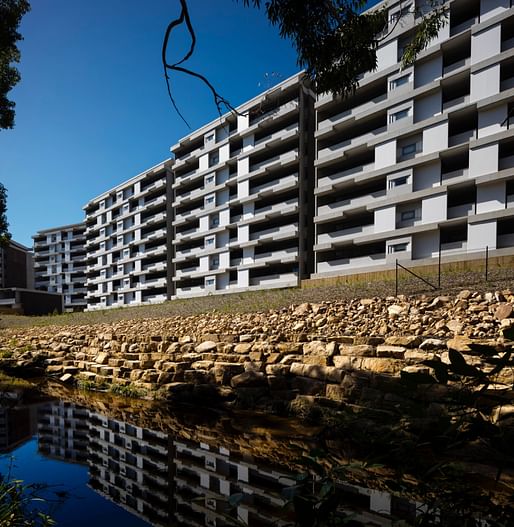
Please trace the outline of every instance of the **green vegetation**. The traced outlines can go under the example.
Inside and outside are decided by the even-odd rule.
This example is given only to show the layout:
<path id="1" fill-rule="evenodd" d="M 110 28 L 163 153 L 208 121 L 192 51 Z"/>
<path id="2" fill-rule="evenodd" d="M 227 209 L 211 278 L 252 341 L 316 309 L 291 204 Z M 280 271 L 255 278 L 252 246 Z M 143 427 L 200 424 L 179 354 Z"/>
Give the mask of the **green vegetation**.
<path id="1" fill-rule="evenodd" d="M 0 391 L 6 391 L 15 388 L 28 388 L 26 389 L 34 388 L 34 384 L 24 379 L 21 379 L 9 376 L 6 374 L 0 371 Z"/>
<path id="2" fill-rule="evenodd" d="M 48 527 L 56 524 L 52 519 L 42 508 L 46 508 L 47 500 L 40 497 L 40 492 L 45 489 L 44 485 L 33 484 L 29 485 L 24 484 L 22 480 L 11 479 L 8 477 L 0 480 L 0 525 L 3 527 Z"/>
<path id="3" fill-rule="evenodd" d="M 139 399 L 146 397 L 149 393 L 147 391 L 131 384 L 127 384 L 100 382 L 101 383 L 93 381 L 82 375 L 77 376 L 77 387 L 79 390 L 95 392 L 104 392 L 123 397 Z"/>

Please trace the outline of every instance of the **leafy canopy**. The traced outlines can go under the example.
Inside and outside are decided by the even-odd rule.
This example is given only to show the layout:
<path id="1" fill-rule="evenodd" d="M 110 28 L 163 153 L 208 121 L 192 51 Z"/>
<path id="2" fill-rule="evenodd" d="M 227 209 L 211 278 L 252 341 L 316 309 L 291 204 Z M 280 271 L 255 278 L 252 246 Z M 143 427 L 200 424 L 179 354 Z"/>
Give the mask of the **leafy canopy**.
<path id="1" fill-rule="evenodd" d="M 0 130 L 3 129 L 13 128 L 14 124 L 15 110 L 15 103 L 7 98 L 8 93 L 20 80 L 20 75 L 18 69 L 12 65 L 20 61 L 20 53 L 16 43 L 23 38 L 18 32 L 18 28 L 22 17 L 31 9 L 28 0 L 0 0 Z"/>
<path id="2" fill-rule="evenodd" d="M 399 2 L 399 16 L 389 21 L 389 5 L 383 5 L 372 10 L 364 12 L 367 0 L 270 0 L 263 2 L 259 0 L 242 0 L 245 6 L 253 5 L 259 9 L 262 5 L 270 22 L 277 27 L 282 37 L 291 39 L 297 51 L 298 65 L 306 71 L 318 93 L 331 92 L 345 96 L 352 94 L 357 87 L 359 78 L 364 72 L 376 70 L 377 64 L 377 50 L 379 45 L 407 15 L 414 14 L 418 19 L 411 41 L 404 49 L 402 60 L 403 66 L 409 65 L 437 34 L 447 20 L 447 7 L 444 0 L 426 0 L 422 8 L 415 12 L 411 2 Z"/>

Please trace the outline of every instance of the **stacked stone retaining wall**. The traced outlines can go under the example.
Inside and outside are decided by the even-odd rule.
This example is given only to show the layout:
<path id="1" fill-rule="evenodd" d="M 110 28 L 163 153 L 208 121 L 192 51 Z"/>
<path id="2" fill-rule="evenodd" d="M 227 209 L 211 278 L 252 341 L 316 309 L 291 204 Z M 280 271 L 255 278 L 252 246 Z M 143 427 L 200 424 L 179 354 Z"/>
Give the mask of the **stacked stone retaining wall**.
<path id="1" fill-rule="evenodd" d="M 478 366 L 484 371 L 492 371 L 491 358 L 499 358 L 512 344 L 502 336 L 502 330 L 514 327 L 513 304 L 514 297 L 510 291 L 482 294 L 465 291 L 456 297 L 363 299 L 342 303 L 304 304 L 277 311 L 233 316 L 213 313 L 198 317 L 178 317 L 166 319 L 124 321 L 103 325 L 2 330 L 0 337 L 0 366 L 8 370 L 21 371 L 36 367 L 43 373 L 69 383 L 77 382 L 92 387 L 130 387 L 156 397 L 186 399 L 196 396 L 212 401 L 212 397 L 235 398 L 254 406 L 309 397 L 330 404 L 368 404 L 386 408 L 417 399 L 434 400 L 451 387 L 422 383 L 422 390 L 408 381 L 423 375 L 431 376 L 435 371 L 424 362 L 435 359 L 449 364 L 449 350 L 457 350 L 468 364 Z M 514 380 L 511 368 L 504 368 L 491 380 L 502 389 L 511 388 Z"/>

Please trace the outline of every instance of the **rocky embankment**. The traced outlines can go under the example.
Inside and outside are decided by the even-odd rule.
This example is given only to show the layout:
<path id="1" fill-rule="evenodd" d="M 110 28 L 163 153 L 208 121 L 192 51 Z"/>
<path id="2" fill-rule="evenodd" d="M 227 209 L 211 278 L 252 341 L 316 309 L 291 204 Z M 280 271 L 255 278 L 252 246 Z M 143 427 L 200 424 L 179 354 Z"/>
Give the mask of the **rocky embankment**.
<path id="1" fill-rule="evenodd" d="M 87 326 L 54 326 L 3 330 L 0 335 L 0 367 L 11 372 L 35 370 L 69 383 L 79 382 L 90 387 L 114 386 L 135 388 L 162 398 L 192 399 L 237 399 L 244 405 L 261 406 L 308 397 L 335 404 L 347 402 L 388 407 L 403 402 L 408 388 L 410 398 L 420 388 L 396 381 L 414 379 L 426 388 L 437 375 L 433 366 L 426 364 L 427 359 L 449 364 L 451 351 L 458 352 L 466 364 L 490 373 L 499 358 L 512 347 L 502 334 L 514 326 L 514 294 L 509 290 L 481 294 L 463 290 L 457 297 L 401 297 L 356 299 L 351 301 L 300 305 L 264 313 L 230 315 L 214 312 L 199 316 L 136 320 Z M 503 368 L 490 380 L 503 389 L 512 388 L 513 376 L 511 368 Z M 423 397 L 431 397 L 425 388 Z"/>

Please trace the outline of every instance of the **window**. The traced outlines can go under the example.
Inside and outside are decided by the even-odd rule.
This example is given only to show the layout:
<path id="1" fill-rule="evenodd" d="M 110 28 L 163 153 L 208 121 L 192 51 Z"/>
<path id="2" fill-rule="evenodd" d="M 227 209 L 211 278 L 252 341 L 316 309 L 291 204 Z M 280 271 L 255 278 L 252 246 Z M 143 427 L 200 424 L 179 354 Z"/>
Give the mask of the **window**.
<path id="1" fill-rule="evenodd" d="M 391 80 L 389 84 L 390 90 L 393 90 L 397 88 L 410 82 L 410 74 L 408 74 L 393 80 Z"/>
<path id="2" fill-rule="evenodd" d="M 396 178 L 389 181 L 389 187 L 390 189 L 398 187 L 404 185 L 408 183 L 408 176 L 401 176 L 403 177 Z"/>
<path id="3" fill-rule="evenodd" d="M 206 134 L 204 140 L 204 144 L 206 145 L 213 144 L 215 140 L 215 133 L 213 132 L 209 132 L 211 133 Z"/>
<path id="4" fill-rule="evenodd" d="M 218 152 L 212 152 L 209 156 L 209 166 L 211 166 L 215 165 L 219 163 L 219 157 Z"/>
<path id="5" fill-rule="evenodd" d="M 212 278 L 208 278 L 207 280 L 206 278 L 205 285 L 208 286 L 213 286 L 215 282 L 216 281 Z"/>
<path id="6" fill-rule="evenodd" d="M 208 185 L 213 183 L 215 178 L 214 175 L 210 175 L 205 177 L 205 185 Z"/>
<path id="7" fill-rule="evenodd" d="M 409 116 L 410 108 L 406 108 L 394 113 L 390 114 L 389 118 L 389 122 L 392 123 L 396 122 Z"/>
<path id="8" fill-rule="evenodd" d="M 409 210 L 401 213 L 401 221 L 407 221 L 415 219 L 415 210 Z"/>
<path id="9" fill-rule="evenodd" d="M 214 237 L 209 237 L 205 239 L 205 246 L 213 246 L 214 244 Z"/>
<path id="10" fill-rule="evenodd" d="M 209 195 L 205 197 L 205 205 L 210 205 L 214 204 L 215 200 L 215 195 Z"/>
<path id="11" fill-rule="evenodd" d="M 403 252 L 407 251 L 408 247 L 408 243 L 406 243 L 408 242 L 391 245 L 388 247 L 388 251 L 391 255 L 391 253 Z"/>
<path id="12" fill-rule="evenodd" d="M 411 155 L 416 153 L 416 143 L 413 143 L 402 147 L 401 152 L 402 156 L 404 156 Z"/>

